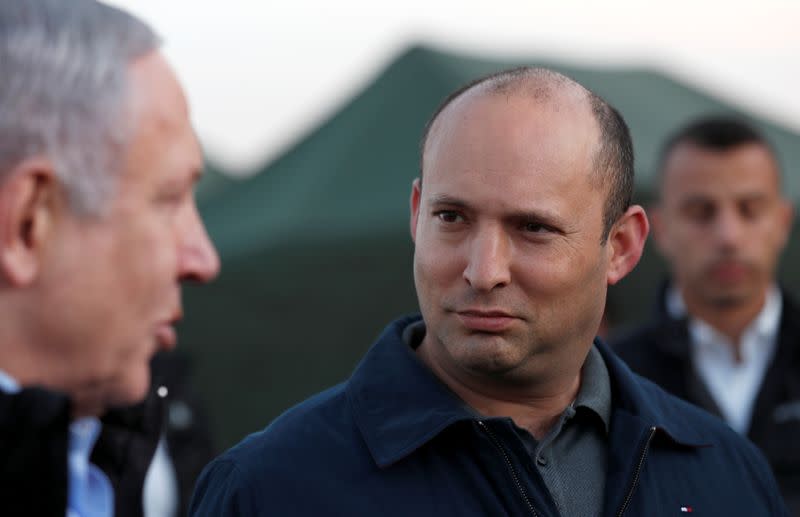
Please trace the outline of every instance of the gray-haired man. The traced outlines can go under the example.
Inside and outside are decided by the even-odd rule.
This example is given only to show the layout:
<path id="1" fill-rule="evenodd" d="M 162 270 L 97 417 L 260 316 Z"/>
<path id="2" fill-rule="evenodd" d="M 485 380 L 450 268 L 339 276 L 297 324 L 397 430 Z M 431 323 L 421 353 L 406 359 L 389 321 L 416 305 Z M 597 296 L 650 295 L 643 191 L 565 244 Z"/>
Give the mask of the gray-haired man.
<path id="1" fill-rule="evenodd" d="M 184 279 L 211 280 L 220 264 L 196 211 L 192 190 L 202 168 L 201 150 L 191 126 L 183 91 L 158 50 L 159 40 L 145 24 L 126 13 L 91 0 L 1 0 L 0 9 L 0 297 L 4 318 L 0 337 L 0 512 L 13 515 L 112 515 L 114 491 L 103 472 L 88 461 L 100 425 L 97 417 L 109 407 L 134 403 L 144 398 L 150 384 L 149 360 L 156 351 L 176 345 L 174 323 L 181 317 L 180 284 Z"/>

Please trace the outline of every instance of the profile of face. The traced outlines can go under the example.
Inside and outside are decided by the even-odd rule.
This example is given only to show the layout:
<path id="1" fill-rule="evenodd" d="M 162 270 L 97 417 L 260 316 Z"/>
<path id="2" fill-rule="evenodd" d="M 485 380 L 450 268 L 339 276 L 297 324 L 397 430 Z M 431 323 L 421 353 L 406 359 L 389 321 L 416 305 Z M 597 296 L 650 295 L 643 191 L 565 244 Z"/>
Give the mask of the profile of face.
<path id="1" fill-rule="evenodd" d="M 675 279 L 688 303 L 699 303 L 709 307 L 724 307 L 761 303 L 768 287 L 773 282 L 779 256 L 787 240 L 792 219 L 792 208 L 780 195 L 780 180 L 776 163 L 767 147 L 753 142 L 721 151 L 704 148 L 685 142 L 677 145 L 666 159 L 662 172 L 661 203 L 653 215 L 654 236 L 661 251 L 669 263 Z"/>
<path id="2" fill-rule="evenodd" d="M 422 180 L 415 181 L 411 195 L 411 234 L 415 243 L 414 272 L 417 295 L 427 331 L 423 344 L 436 363 L 454 377 L 474 376 L 523 383 L 548 380 L 580 369 L 600 323 L 608 284 L 616 282 L 635 265 L 628 253 L 638 245 L 634 238 L 621 241 L 617 230 L 603 243 L 603 213 L 607 190 L 591 181 L 600 132 L 584 96 L 554 94 L 553 100 L 535 100 L 520 94 L 466 93 L 445 109 L 431 130 L 425 150 Z M 637 220 L 642 242 L 647 231 L 643 211 Z"/>
<path id="3" fill-rule="evenodd" d="M 217 274 L 220 262 L 196 210 L 193 187 L 202 169 L 202 158 L 199 144 L 190 123 L 186 100 L 174 74 L 158 52 L 137 59 L 129 68 L 129 92 L 133 132 L 124 154 L 123 171 L 105 214 L 95 217 L 80 216 L 65 207 L 53 221 L 52 241 L 48 246 L 40 269 L 42 325 L 40 338 L 55 343 L 53 350 L 70 369 L 74 397 L 98 409 L 137 402 L 145 396 L 150 384 L 149 361 L 157 350 L 172 348 L 176 343 L 174 324 L 182 315 L 180 285 L 183 280 L 209 281 Z"/>

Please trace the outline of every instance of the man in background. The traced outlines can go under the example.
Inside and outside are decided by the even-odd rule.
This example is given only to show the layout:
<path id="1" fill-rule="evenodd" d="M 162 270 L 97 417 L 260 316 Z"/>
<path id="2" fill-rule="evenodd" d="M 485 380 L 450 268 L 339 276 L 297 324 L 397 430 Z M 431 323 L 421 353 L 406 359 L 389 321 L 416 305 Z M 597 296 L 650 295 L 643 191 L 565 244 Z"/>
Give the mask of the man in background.
<path id="1" fill-rule="evenodd" d="M 779 161 L 769 143 L 752 126 L 733 118 L 705 118 L 689 124 L 669 139 L 662 152 L 658 174 L 659 200 L 650 214 L 657 246 L 669 264 L 672 276 L 659 295 L 655 320 L 613 344 L 617 352 L 636 371 L 671 392 L 721 417 L 737 432 L 751 439 L 762 449 L 773 468 L 783 494 L 794 514 L 800 516 L 800 309 L 788 293 L 778 287 L 775 278 L 778 260 L 790 233 L 794 210 L 782 193 Z"/>
<path id="2" fill-rule="evenodd" d="M 410 230 L 414 245 L 414 276 L 421 314 L 391 322 L 347 381 L 300 404 L 214 461 L 201 475 L 189 511 L 198 516 L 248 515 L 513 516 L 677 515 L 696 508 L 715 515 L 784 515 L 785 511 L 768 467 L 755 448 L 718 421 L 632 374 L 595 336 L 604 310 L 607 287 L 625 277 L 638 262 L 649 227 L 642 207 L 630 204 L 633 181 L 632 143 L 624 119 L 602 99 L 569 78 L 549 70 L 522 68 L 488 76 L 453 93 L 434 115 L 423 138 L 420 177 L 412 184 Z"/>
<path id="3" fill-rule="evenodd" d="M 0 299 L 4 319 L 0 329 L 0 514 L 9 515 L 113 515 L 115 492 L 108 476 L 88 459 L 101 428 L 98 418 L 110 408 L 142 402 L 151 384 L 150 360 L 157 351 L 176 346 L 175 324 L 182 316 L 180 285 L 183 280 L 209 281 L 218 273 L 219 260 L 196 211 L 192 189 L 202 171 L 202 157 L 181 86 L 158 50 L 159 41 L 149 27 L 123 11 L 89 0 L 0 0 Z"/>

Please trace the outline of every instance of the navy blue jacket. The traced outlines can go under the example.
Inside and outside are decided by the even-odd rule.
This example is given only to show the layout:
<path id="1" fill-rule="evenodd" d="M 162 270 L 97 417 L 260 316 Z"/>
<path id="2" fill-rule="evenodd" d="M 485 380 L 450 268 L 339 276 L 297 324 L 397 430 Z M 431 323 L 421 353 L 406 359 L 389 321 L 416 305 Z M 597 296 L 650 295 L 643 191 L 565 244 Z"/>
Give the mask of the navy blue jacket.
<path id="1" fill-rule="evenodd" d="M 404 318 L 389 325 L 347 381 L 313 397 L 280 416 L 263 431 L 252 435 L 207 466 L 196 486 L 190 510 L 191 515 L 362 516 L 449 516 L 558 515 L 552 498 L 508 418 L 480 418 L 432 374 L 402 340 L 403 329 L 419 317 Z M 756 448 L 712 416 L 672 396 L 632 372 L 598 340 L 597 345 L 607 364 L 611 383 L 613 406 L 609 437 L 608 467 L 603 515 L 656 516 L 664 515 L 787 516 L 769 467 Z"/>

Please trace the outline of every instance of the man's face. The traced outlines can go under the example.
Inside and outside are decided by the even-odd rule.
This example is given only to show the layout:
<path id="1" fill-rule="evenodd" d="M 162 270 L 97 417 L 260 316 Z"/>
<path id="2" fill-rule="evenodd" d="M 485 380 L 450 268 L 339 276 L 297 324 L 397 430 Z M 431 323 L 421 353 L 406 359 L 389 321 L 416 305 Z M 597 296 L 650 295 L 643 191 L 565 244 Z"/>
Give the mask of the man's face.
<path id="1" fill-rule="evenodd" d="M 440 118 L 430 136 L 425 155 L 422 188 L 416 183 L 412 193 L 412 235 L 415 241 L 414 274 L 421 311 L 428 329 L 424 344 L 452 376 L 467 374 L 521 382 L 546 379 L 579 370 L 601 320 L 607 284 L 608 246 L 601 243 L 605 190 L 589 184 L 599 133 L 587 104 L 573 98 L 539 102 L 519 96 L 468 94 L 452 104 Z"/>
<path id="2" fill-rule="evenodd" d="M 149 386 L 149 362 L 156 350 L 174 347 L 176 340 L 173 324 L 181 317 L 180 281 L 191 278 L 206 282 L 218 273 L 219 261 L 196 210 L 192 188 L 203 166 L 200 148 L 189 121 L 186 101 L 174 75 L 158 53 L 154 53 L 137 60 L 130 68 L 131 115 L 134 131 L 124 156 L 123 172 L 105 215 L 95 218 L 79 217 L 63 209 L 57 221 L 57 237 L 48 254 L 49 261 L 43 269 L 42 282 L 49 287 L 43 299 L 44 335 L 71 368 L 74 379 L 88 391 L 82 395 L 95 398 L 99 408 L 136 402 L 144 397 Z"/>
<path id="3" fill-rule="evenodd" d="M 670 264 L 676 281 L 688 302 L 720 307 L 760 302 L 773 280 L 779 255 L 785 244 L 791 221 L 791 208 L 781 197 L 779 189 L 779 175 L 774 161 L 768 149 L 761 145 L 747 144 L 723 151 L 704 149 L 689 143 L 681 143 L 671 152 L 664 166 L 660 207 L 654 215 L 654 233 L 660 249 Z"/>

